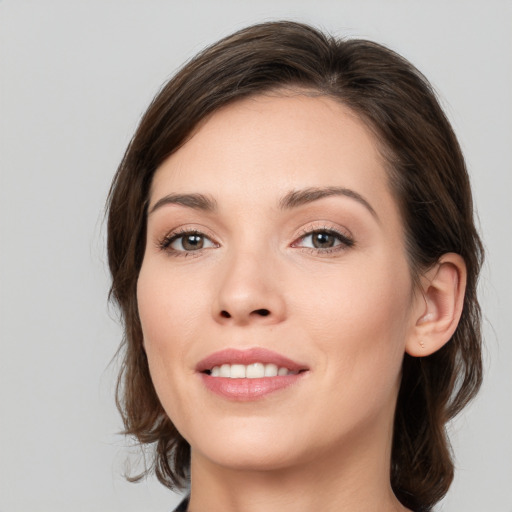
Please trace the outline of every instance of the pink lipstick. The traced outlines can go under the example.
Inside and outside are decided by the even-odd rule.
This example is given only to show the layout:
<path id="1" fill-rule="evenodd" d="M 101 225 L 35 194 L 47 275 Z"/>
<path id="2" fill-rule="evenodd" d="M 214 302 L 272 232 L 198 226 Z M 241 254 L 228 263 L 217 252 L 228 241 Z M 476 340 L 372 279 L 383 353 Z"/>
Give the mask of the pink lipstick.
<path id="1" fill-rule="evenodd" d="M 212 392 L 229 399 L 242 401 L 255 400 L 287 387 L 301 380 L 309 369 L 306 365 L 296 362 L 277 353 L 263 348 L 255 348 L 247 350 L 227 349 L 212 354 L 198 363 L 196 370 L 200 375 L 205 386 Z"/>

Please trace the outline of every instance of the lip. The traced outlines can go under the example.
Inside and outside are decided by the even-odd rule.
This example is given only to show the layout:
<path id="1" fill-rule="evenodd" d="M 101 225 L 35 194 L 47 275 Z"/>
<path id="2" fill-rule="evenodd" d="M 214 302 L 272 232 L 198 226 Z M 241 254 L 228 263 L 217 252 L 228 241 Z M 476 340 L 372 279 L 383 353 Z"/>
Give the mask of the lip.
<path id="1" fill-rule="evenodd" d="M 310 369 L 305 365 L 292 360 L 278 353 L 262 348 L 254 348 L 249 350 L 227 349 L 214 353 L 204 359 L 197 364 L 196 369 L 206 388 L 212 392 L 226 399 L 238 401 L 250 401 L 260 399 L 270 394 L 288 387 L 303 379 Z M 272 363 L 279 367 L 284 367 L 296 373 L 283 376 L 267 377 L 250 379 L 246 378 L 233 379 L 224 377 L 212 377 L 204 371 L 223 364 L 239 364 L 248 365 L 257 362 L 268 364 Z"/>
<path id="2" fill-rule="evenodd" d="M 274 364 L 279 367 L 285 367 L 291 371 L 297 372 L 309 369 L 308 366 L 294 361 L 276 352 L 266 349 L 258 347 L 244 350 L 236 349 L 227 349 L 213 353 L 202 360 L 196 365 L 196 372 L 203 372 L 207 370 L 211 370 L 214 366 L 220 366 L 223 364 L 240 364 L 247 365 L 259 362 L 266 364 Z"/>

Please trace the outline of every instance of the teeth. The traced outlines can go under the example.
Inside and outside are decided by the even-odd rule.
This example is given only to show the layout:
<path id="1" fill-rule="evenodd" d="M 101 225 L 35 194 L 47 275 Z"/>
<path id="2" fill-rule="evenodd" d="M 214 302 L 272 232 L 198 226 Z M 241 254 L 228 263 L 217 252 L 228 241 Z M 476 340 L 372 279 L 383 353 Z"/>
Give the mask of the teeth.
<path id="1" fill-rule="evenodd" d="M 265 365 L 261 363 L 253 363 L 255 364 L 248 365 L 245 368 L 245 373 L 247 378 L 260 378 L 264 377 L 265 373 Z"/>
<path id="2" fill-rule="evenodd" d="M 224 364 L 220 366 L 216 366 L 211 369 L 210 375 L 213 377 L 238 378 L 250 378 L 248 379 L 268 377 L 283 376 L 299 373 L 297 372 L 291 371 L 284 367 L 279 367 L 273 363 L 265 364 L 257 362 L 249 365 L 235 364 Z"/>
<path id="3" fill-rule="evenodd" d="M 228 364 L 223 364 L 220 368 L 219 376 L 222 377 L 230 377 L 231 370 L 231 366 Z"/>
<path id="4" fill-rule="evenodd" d="M 245 378 L 246 376 L 246 367 L 243 365 L 237 364 L 233 364 L 235 365 L 231 365 L 230 372 L 230 378 Z"/>
<path id="5" fill-rule="evenodd" d="M 273 364 L 267 364 L 265 365 L 264 376 L 267 377 L 273 377 L 278 375 L 278 369 L 277 365 Z"/>

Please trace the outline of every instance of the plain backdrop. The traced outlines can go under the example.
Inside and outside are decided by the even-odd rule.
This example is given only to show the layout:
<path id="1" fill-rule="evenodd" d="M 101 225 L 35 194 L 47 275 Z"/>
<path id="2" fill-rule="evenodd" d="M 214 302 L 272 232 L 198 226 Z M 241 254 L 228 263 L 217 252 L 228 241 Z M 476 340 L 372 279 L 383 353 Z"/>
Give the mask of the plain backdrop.
<path id="1" fill-rule="evenodd" d="M 0 156 L 1 172 L 0 195 L 0 337 L 0 512 L 170 511 L 179 498 L 153 480 L 131 485 L 122 478 L 130 443 L 116 433 L 122 428 L 113 399 L 116 364 L 108 365 L 122 337 L 115 311 L 106 304 L 109 284 L 105 253 L 104 203 L 112 176 L 143 111 L 160 86 L 179 66 L 207 44 L 250 23 L 283 18 L 305 21 L 338 35 L 365 37 L 384 43 L 410 59 L 433 82 L 466 154 L 487 255 L 480 288 L 485 318 L 485 383 L 478 399 L 450 426 L 457 465 L 456 479 L 449 494 L 436 510 L 448 512 L 512 512 L 512 157 L 512 1 L 315 0 L 201 1 L 141 0 L 0 0 Z"/>

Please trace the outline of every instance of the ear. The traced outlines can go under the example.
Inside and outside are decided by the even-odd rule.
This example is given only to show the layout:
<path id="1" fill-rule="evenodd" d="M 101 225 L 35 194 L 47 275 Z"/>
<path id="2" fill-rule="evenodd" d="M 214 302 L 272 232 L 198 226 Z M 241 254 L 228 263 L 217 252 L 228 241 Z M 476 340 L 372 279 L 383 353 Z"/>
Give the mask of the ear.
<path id="1" fill-rule="evenodd" d="M 453 253 L 447 253 L 441 257 L 434 267 L 430 268 L 420 279 L 422 296 L 418 296 L 413 320 L 415 321 L 412 332 L 407 341 L 405 349 L 408 354 L 414 357 L 421 357 L 430 355 L 437 351 L 449 341 L 456 329 L 462 312 L 466 283 L 467 272 L 465 262 L 460 255 Z"/>

